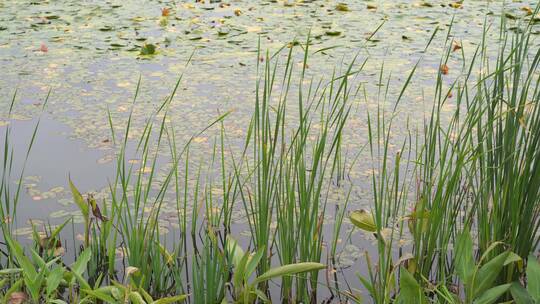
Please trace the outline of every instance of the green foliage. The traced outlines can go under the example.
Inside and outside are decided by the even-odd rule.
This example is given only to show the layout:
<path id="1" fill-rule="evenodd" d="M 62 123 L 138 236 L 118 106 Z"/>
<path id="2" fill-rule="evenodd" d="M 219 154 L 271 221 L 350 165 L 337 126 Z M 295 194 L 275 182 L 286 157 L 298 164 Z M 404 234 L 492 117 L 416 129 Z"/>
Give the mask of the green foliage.
<path id="1" fill-rule="evenodd" d="M 169 124 L 168 110 L 181 80 L 171 94 L 148 119 L 141 132 L 131 131 L 132 116 L 130 112 L 123 135 L 116 132 L 109 112 L 113 143 L 118 149 L 114 178 L 109 182 L 110 197 L 99 203 L 91 194 L 82 194 L 69 178 L 69 187 L 84 220 L 84 241 L 72 266 L 65 265 L 55 251 L 69 219 L 43 235 L 33 226 L 34 248 L 25 248 L 14 238 L 10 221 L 3 221 L 1 226 L 6 245 L 6 261 L 0 270 L 0 287 L 4 302 L 21 293 L 35 303 L 178 303 L 190 297 L 194 303 L 251 303 L 270 302 L 269 280 L 280 280 L 282 302 L 316 302 L 320 270 L 327 267 L 319 262 L 327 256 L 332 270 L 343 220 L 347 211 L 349 195 L 336 215 L 331 242 L 323 229 L 331 185 L 341 185 L 345 176 L 342 141 L 351 109 L 350 100 L 357 96 L 349 82 L 364 68 L 355 69 L 355 58 L 341 75 L 335 73 L 325 84 L 307 80 L 308 59 L 312 42 L 309 36 L 305 43 L 290 43 L 282 76 L 278 70 L 279 53 L 260 56 L 266 64 L 259 66 L 253 118 L 247 127 L 244 147 L 238 158 L 227 149 L 223 114 L 178 148 L 174 130 Z M 494 303 L 513 299 L 517 304 L 540 302 L 540 265 L 531 252 L 537 248 L 539 223 L 538 202 L 540 181 L 540 119 L 538 67 L 540 51 L 530 58 L 529 27 L 509 38 L 506 29 L 501 30 L 500 54 L 491 68 L 484 45 L 479 46 L 463 78 L 448 85 L 441 71 L 437 76 L 432 111 L 418 134 L 409 133 L 393 155 L 392 126 L 400 103 L 418 65 L 412 68 L 388 117 L 387 100 L 380 100 L 375 113 L 368 111 L 367 147 L 371 155 L 373 204 L 369 209 L 352 211 L 347 219 L 357 228 L 375 235 L 376 255 L 365 253 L 366 273 L 357 275 L 375 303 Z M 221 126 L 208 163 L 191 172 L 189 147 L 196 137 L 217 124 Z M 161 234 L 162 211 L 172 196 L 177 206 L 179 236 L 171 246 Z M 247 251 L 231 236 L 231 223 L 236 202 L 242 203 L 250 231 Z M 5 172 L 0 187 L 0 217 L 15 217 L 20 185 L 14 195 L 8 190 L 9 172 Z M 456 109 L 447 122 L 441 112 L 453 90 Z M 446 51 L 441 60 L 441 67 L 449 61 L 452 42 L 449 28 Z M 304 50 L 300 71 L 295 72 L 296 46 Z M 386 98 L 384 72 L 381 67 L 378 96 Z M 155 45 L 145 44 L 139 53 L 144 56 L 157 53 Z M 12 153 L 4 152 L 4 168 L 11 168 Z M 129 161 L 127 150 L 140 160 L 137 168 Z M 474 79 L 472 70 L 479 64 L 481 73 Z M 169 149 L 171 158 L 163 160 L 163 149 Z M 400 245 L 403 238 L 412 240 L 411 246 Z M 171 165 L 162 171 L 159 166 L 166 160 Z M 291 89 L 299 91 L 290 104 Z M 119 262 L 129 266 L 123 271 L 117 269 Z M 468 227 L 475 227 L 477 234 L 472 237 Z M 357 296 L 347 294 L 353 301 L 360 301 Z M 7 139 L 4 151 L 11 151 Z M 331 244 L 325 256 L 325 243 Z M 289 125 L 290 116 L 298 119 Z M 346 6 L 335 8 L 346 12 Z M 208 165 L 209 175 L 202 171 Z"/>
<path id="2" fill-rule="evenodd" d="M 377 229 L 375 222 L 371 213 L 367 211 L 363 210 L 357 210 L 352 212 L 349 216 L 350 221 L 358 228 L 364 230 L 368 232 L 375 232 Z"/>
<path id="3" fill-rule="evenodd" d="M 396 300 L 398 303 L 402 303 L 406 304 L 411 303 L 416 303 L 423 304 L 428 303 L 427 297 L 425 296 L 424 291 L 422 287 L 411 274 L 409 271 L 402 267 L 400 270 L 400 289 L 399 294 Z"/>
<path id="4" fill-rule="evenodd" d="M 319 263 L 307 262 L 291 264 L 272 268 L 250 281 L 250 279 L 264 256 L 265 247 L 261 248 L 255 253 L 244 252 L 232 237 L 228 235 L 227 240 L 227 250 L 232 259 L 234 267 L 234 272 L 232 281 L 234 288 L 234 297 L 237 303 L 255 303 L 257 298 L 264 302 L 270 302 L 265 293 L 266 292 L 256 287 L 263 283 L 274 278 L 281 278 L 295 275 L 307 272 L 317 271 L 326 267 L 325 265 Z"/>
<path id="5" fill-rule="evenodd" d="M 510 251 L 506 251 L 490 259 L 488 258 L 490 251 L 503 244 L 496 243 L 490 246 L 490 250 L 485 253 L 477 264 L 474 260 L 473 255 L 472 241 L 469 230 L 461 231 L 456 248 L 456 270 L 465 288 L 465 303 L 485 303 L 483 304 L 493 303 L 510 289 L 511 284 L 506 284 L 496 285 L 496 281 L 505 266 L 516 262 L 520 262 L 521 258 Z"/>

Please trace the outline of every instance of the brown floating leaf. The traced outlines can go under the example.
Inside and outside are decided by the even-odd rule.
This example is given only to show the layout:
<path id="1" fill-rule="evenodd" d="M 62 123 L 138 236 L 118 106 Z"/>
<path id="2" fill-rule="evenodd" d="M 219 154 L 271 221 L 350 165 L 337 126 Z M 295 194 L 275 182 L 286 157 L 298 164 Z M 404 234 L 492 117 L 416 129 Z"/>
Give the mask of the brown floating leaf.
<path id="1" fill-rule="evenodd" d="M 452 51 L 454 52 L 458 50 L 462 49 L 461 43 L 460 45 L 458 42 L 454 41 L 453 44 Z"/>
<path id="2" fill-rule="evenodd" d="M 443 75 L 447 75 L 449 72 L 449 67 L 445 64 L 444 64 L 440 66 L 440 70 Z"/>
<path id="3" fill-rule="evenodd" d="M 463 6 L 462 2 L 453 2 L 448 5 L 451 7 L 457 9 L 462 8 Z"/>
<path id="4" fill-rule="evenodd" d="M 238 16 L 242 15 L 242 11 L 239 9 L 235 9 L 234 12 L 235 15 Z"/>
<path id="5" fill-rule="evenodd" d="M 533 14 L 533 12 L 532 8 L 528 6 L 523 6 L 525 7 L 521 7 L 521 10 L 527 13 L 525 14 L 528 16 L 529 16 Z"/>
<path id="6" fill-rule="evenodd" d="M 168 16 L 169 16 L 170 12 L 170 9 L 165 7 L 166 8 L 162 8 L 161 11 L 161 15 L 165 17 Z"/>

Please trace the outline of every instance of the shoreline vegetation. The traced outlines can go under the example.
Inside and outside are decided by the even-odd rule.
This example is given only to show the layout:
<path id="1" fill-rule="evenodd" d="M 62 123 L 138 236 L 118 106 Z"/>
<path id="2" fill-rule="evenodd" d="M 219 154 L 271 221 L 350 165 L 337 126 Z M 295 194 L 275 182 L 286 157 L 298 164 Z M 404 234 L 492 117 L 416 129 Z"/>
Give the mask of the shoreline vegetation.
<path id="1" fill-rule="evenodd" d="M 0 298 L 2 303 L 259 303 L 271 302 L 296 303 L 321 303 L 320 291 L 324 289 L 331 295 L 325 302 L 348 303 L 540 303 L 540 267 L 537 254 L 540 238 L 540 50 L 532 40 L 533 21 L 524 21 L 516 31 L 507 30 L 503 14 L 497 46 L 480 42 L 464 73 L 449 86 L 442 80 L 448 72 L 447 61 L 452 52 L 459 51 L 448 29 L 446 51 L 441 57 L 431 112 L 419 130 L 396 143 L 392 137 L 393 119 L 405 91 L 409 89 L 417 66 L 407 75 L 397 100 L 386 100 L 388 86 L 380 86 L 378 109 L 367 112 L 368 130 L 367 161 L 372 163 L 372 204 L 363 210 L 348 209 L 351 189 L 335 214 L 330 228 L 323 222 L 329 211 L 328 197 L 332 187 L 341 187 L 349 164 L 342 143 L 354 98 L 359 94 L 351 82 L 366 62 L 354 57 L 343 73 L 334 72 L 330 79 L 318 81 L 306 77 L 310 39 L 283 47 L 277 54 L 258 53 L 258 78 L 253 113 L 240 155 L 232 155 L 227 147 L 226 113 L 214 119 L 199 135 L 210 129 L 218 129 L 209 167 L 218 169 L 217 177 L 210 179 L 190 161 L 190 144 L 197 135 L 181 146 L 175 139 L 168 110 L 182 77 L 171 94 L 150 118 L 138 140 L 130 143 L 131 114 L 122 134 L 118 132 L 109 112 L 113 144 L 118 147 L 114 178 L 109 181 L 110 197 L 101 202 L 75 185 L 84 176 L 71 176 L 67 182 L 84 219 L 82 240 L 72 240 L 77 248 L 72 263 L 65 261 L 63 239 L 75 234 L 71 217 L 58 226 L 33 227 L 32 242 L 23 246 L 14 234 L 24 172 L 12 172 L 13 160 L 21 156 L 11 150 L 11 125 L 5 126 L 0 193 L 1 240 L 0 245 Z M 366 253 L 356 280 L 340 281 L 335 269 L 345 221 L 375 238 L 373 254 Z M 177 209 L 178 232 L 174 244 L 168 243 L 160 232 L 159 217 L 164 202 L 172 191 Z M 237 242 L 232 218 L 235 207 L 244 211 L 250 235 L 248 244 Z M 169 151 L 171 166 L 163 181 L 155 182 L 160 161 L 159 148 Z M 293 62 L 293 48 L 301 48 L 306 53 L 299 71 Z M 139 170 L 129 161 L 128 152 L 133 145 L 141 162 Z M 39 126 L 38 120 L 24 158 L 28 161 Z M 443 117 L 442 109 L 448 102 L 456 106 L 448 119 Z M 486 49 L 498 48 L 498 58 L 487 58 Z M 400 244 L 404 236 L 412 239 L 409 245 Z M 398 153 L 391 152 L 390 145 L 401 146 Z M 14 95 L 9 113 L 17 102 Z M 293 124 L 288 123 L 291 117 L 299 117 Z M 385 82 L 381 68 L 380 84 Z M 138 87 L 132 103 L 137 102 Z M 219 194 L 211 190 L 219 186 Z"/>

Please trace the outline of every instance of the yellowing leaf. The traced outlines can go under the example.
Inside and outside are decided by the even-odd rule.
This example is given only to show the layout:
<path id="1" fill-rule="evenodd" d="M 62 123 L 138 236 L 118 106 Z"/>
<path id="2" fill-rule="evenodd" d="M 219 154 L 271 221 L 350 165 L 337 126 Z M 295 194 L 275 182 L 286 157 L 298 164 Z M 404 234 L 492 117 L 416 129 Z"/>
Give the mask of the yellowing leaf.
<path id="1" fill-rule="evenodd" d="M 373 216 L 370 212 L 369 212 L 362 209 L 361 210 L 357 210 L 352 212 L 349 216 L 350 219 L 353 224 L 357 227 L 363 230 L 370 232 L 375 232 L 377 229 Z"/>

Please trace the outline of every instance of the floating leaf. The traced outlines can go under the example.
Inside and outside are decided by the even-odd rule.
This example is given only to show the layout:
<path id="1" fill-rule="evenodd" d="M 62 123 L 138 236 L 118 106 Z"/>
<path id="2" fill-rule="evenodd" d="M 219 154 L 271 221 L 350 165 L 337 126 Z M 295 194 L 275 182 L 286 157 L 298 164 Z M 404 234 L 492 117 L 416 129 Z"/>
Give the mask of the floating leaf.
<path id="1" fill-rule="evenodd" d="M 449 72 L 449 68 L 446 64 L 442 64 L 440 67 L 440 70 L 443 75 L 447 75 Z"/>
<path id="2" fill-rule="evenodd" d="M 454 41 L 453 44 L 452 51 L 454 52 L 458 50 L 462 49 L 461 43 L 460 45 L 458 42 Z"/>
<path id="3" fill-rule="evenodd" d="M 376 10 L 377 8 L 377 6 L 373 4 L 367 4 L 367 9 L 370 10 Z"/>
<path id="4" fill-rule="evenodd" d="M 525 7 L 521 7 L 521 10 L 527 13 L 525 14 L 528 16 L 529 16 L 533 14 L 533 12 L 532 8 L 528 6 L 523 6 Z"/>
<path id="5" fill-rule="evenodd" d="M 168 25 L 168 21 L 167 17 L 161 17 L 159 21 L 159 25 L 163 27 L 167 26 Z"/>
<path id="6" fill-rule="evenodd" d="M 140 55 L 154 55 L 156 52 L 156 46 L 153 44 L 149 43 L 145 43 L 141 48 L 140 53 Z"/>
<path id="7" fill-rule="evenodd" d="M 338 3 L 335 8 L 337 11 L 346 12 L 350 11 L 350 10 L 347 4 L 345 3 Z"/>
<path id="8" fill-rule="evenodd" d="M 341 35 L 341 31 L 337 30 L 329 30 L 325 32 L 326 35 L 331 36 L 339 36 Z"/>
<path id="9" fill-rule="evenodd" d="M 508 12 L 506 12 L 505 15 L 505 17 L 511 20 L 515 20 L 519 18 L 518 17 Z"/>

